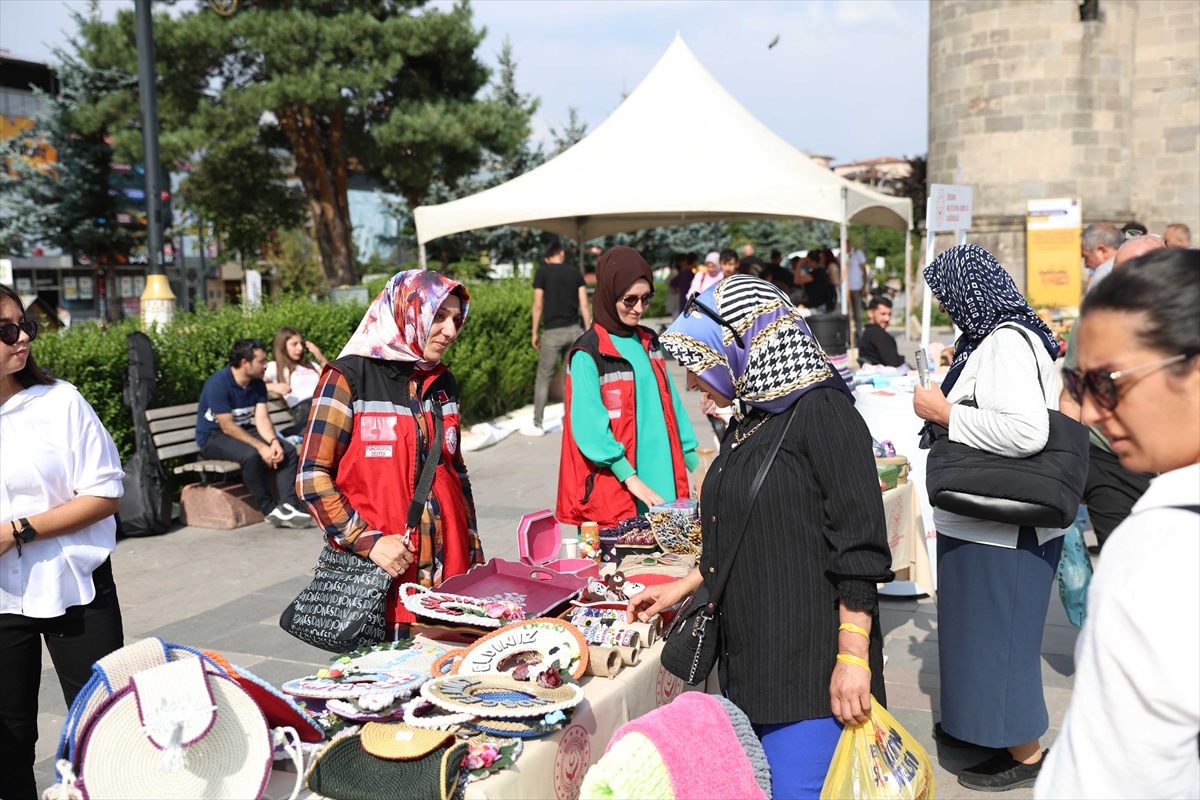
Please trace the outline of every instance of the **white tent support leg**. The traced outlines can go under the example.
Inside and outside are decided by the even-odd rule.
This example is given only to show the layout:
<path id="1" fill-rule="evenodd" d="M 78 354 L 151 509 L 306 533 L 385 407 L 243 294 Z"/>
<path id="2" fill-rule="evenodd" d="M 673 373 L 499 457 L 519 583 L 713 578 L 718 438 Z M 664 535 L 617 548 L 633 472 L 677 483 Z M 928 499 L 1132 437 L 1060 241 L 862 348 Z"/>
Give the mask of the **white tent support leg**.
<path id="1" fill-rule="evenodd" d="M 841 313 L 848 315 L 848 217 L 848 197 L 846 187 L 842 187 L 841 192 L 840 254 L 841 282 Z M 854 327 L 851 325 L 851 335 Z"/>
<path id="2" fill-rule="evenodd" d="M 906 342 L 911 341 L 909 322 L 912 314 L 912 228 L 906 230 L 905 247 L 904 287 L 905 295 L 905 314 L 904 337 Z"/>
<path id="3" fill-rule="evenodd" d="M 426 247 L 424 243 L 419 244 L 418 259 L 418 267 L 421 269 L 427 269 L 427 264 Z"/>
<path id="4" fill-rule="evenodd" d="M 931 304 L 932 296 L 930 288 L 927 282 L 923 282 L 922 319 L 920 344 L 922 348 L 928 350 L 930 339 Z M 928 265 L 933 260 L 935 249 L 935 234 L 927 229 L 924 265 Z M 928 198 L 927 203 L 926 220 L 932 220 L 932 198 Z"/>
<path id="5" fill-rule="evenodd" d="M 961 229 L 956 232 L 956 245 L 962 245 L 966 244 L 966 236 L 967 232 L 965 229 Z M 960 329 L 952 323 L 952 340 L 956 342 L 961 333 Z M 959 169 L 959 174 L 961 177 L 961 166 Z"/>

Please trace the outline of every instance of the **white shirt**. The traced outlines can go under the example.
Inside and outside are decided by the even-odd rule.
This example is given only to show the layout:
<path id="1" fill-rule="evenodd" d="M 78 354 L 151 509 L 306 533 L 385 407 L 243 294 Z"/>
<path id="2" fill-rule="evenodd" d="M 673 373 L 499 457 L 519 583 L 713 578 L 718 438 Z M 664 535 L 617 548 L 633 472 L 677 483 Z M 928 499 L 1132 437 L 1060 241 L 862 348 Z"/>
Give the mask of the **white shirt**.
<path id="1" fill-rule="evenodd" d="M 319 382 L 320 372 L 303 365 L 297 365 L 290 375 L 288 382 L 292 391 L 282 397 L 290 409 L 302 401 L 311 399 Z M 269 361 L 264 374 L 265 383 L 279 383 L 277 362 Z"/>
<path id="2" fill-rule="evenodd" d="M 1167 507 L 1200 504 L 1200 465 L 1191 465 L 1155 477 L 1144 495 L 1106 543 L 1088 594 L 1088 617 L 1075 647 L 1075 678 L 1072 698 L 1062 728 L 1035 785 L 1035 798 L 1200 798 L 1200 759 L 1197 736 L 1200 731 L 1200 628 L 1195 617 L 1200 605 L 1200 582 L 1195 577 L 1200 558 L 1200 515 Z"/>
<path id="3" fill-rule="evenodd" d="M 951 404 L 949 440 L 981 450 L 1013 458 L 1027 457 L 1041 451 L 1049 437 L 1049 409 L 1058 409 L 1054 364 L 1039 337 L 1010 323 L 999 328 L 986 338 L 970 356 L 947 398 Z M 967 517 L 935 508 L 932 517 L 938 534 L 983 544 L 1015 548 L 1018 540 L 1019 526 Z M 1066 529 L 1038 528 L 1039 545 L 1064 534 Z M 978 408 L 957 404 L 974 395 Z"/>
<path id="4" fill-rule="evenodd" d="M 847 261 L 848 273 L 848 283 L 850 291 L 862 291 L 864 282 L 864 268 L 868 260 L 860 249 L 855 248 L 850 251 Z"/>
<path id="5" fill-rule="evenodd" d="M 1100 284 L 1101 281 L 1111 273 L 1115 258 L 1115 256 L 1100 264 L 1094 271 L 1087 287 L 1085 294 Z"/>
<path id="6" fill-rule="evenodd" d="M 699 294 L 719 282 L 725 277 L 723 272 L 719 270 L 715 275 L 709 274 L 707 268 L 703 268 L 696 273 L 689 290 L 688 297 L 690 298 L 692 294 Z"/>
<path id="7" fill-rule="evenodd" d="M 10 520 L 32 516 L 62 505 L 80 495 L 120 499 L 124 475 L 115 443 L 89 404 L 71 384 L 59 380 L 56 384 L 26 388 L 0 406 L 0 513 L 1 535 L 11 535 Z M 14 546 L 0 557 L 0 612 L 39 618 L 62 616 L 68 607 L 89 604 L 96 596 L 91 574 L 115 549 L 115 520 L 111 516 L 77 532 L 34 540 L 23 545 L 21 557 Z"/>

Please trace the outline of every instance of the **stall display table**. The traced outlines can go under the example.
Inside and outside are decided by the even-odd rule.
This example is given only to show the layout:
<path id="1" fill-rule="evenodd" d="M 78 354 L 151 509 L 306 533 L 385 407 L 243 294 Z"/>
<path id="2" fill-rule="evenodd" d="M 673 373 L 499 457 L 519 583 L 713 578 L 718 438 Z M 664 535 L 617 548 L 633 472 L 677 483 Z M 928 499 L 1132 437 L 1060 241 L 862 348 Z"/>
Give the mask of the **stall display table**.
<path id="1" fill-rule="evenodd" d="M 548 800 L 572 800 L 577 797 L 588 768 L 600 759 L 617 729 L 627 722 L 668 703 L 685 690 L 702 690 L 702 686 L 690 687 L 661 667 L 660 660 L 663 644 L 662 639 L 644 650 L 637 665 L 624 667 L 615 679 L 586 676 L 580 681 L 586 700 L 577 707 L 570 724 L 550 736 L 525 740 L 522 754 L 514 765 L 468 785 L 465 796 L 468 800 L 544 798 Z M 290 762 L 277 762 L 264 796 L 287 798 L 296 779 Z M 319 796 L 304 788 L 298 797 L 308 800 L 319 800 Z"/>
<path id="2" fill-rule="evenodd" d="M 910 581 L 916 584 L 920 591 L 932 597 L 935 593 L 930 557 L 925 544 L 925 531 L 921 509 L 917 499 L 917 487 L 910 481 L 883 493 L 883 501 L 889 547 L 893 556 L 892 567 L 898 581 Z"/>

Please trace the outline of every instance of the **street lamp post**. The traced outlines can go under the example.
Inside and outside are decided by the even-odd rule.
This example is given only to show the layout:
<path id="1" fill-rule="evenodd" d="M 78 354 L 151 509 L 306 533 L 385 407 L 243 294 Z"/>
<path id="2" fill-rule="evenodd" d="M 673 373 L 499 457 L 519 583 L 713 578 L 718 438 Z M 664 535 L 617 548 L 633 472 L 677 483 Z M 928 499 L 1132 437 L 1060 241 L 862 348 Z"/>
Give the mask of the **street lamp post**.
<path id="1" fill-rule="evenodd" d="M 170 324 L 173 317 L 175 298 L 162 266 L 163 236 L 163 222 L 161 188 L 161 162 L 159 152 L 156 80 L 152 12 L 152 0 L 135 0 L 139 91 L 143 144 L 143 157 L 147 211 L 147 231 L 148 263 L 146 285 L 141 298 L 142 327 Z"/>

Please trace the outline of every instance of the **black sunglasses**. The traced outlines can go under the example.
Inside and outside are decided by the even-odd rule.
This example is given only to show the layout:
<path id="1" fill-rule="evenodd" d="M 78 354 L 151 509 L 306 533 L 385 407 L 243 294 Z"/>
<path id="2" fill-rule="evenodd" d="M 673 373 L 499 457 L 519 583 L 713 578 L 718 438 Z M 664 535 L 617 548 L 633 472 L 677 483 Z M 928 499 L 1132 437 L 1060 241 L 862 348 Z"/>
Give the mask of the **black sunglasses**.
<path id="1" fill-rule="evenodd" d="M 1133 368 L 1118 371 L 1094 370 L 1083 372 L 1079 370 L 1063 369 L 1064 383 L 1070 395 L 1075 402 L 1082 405 L 1084 391 L 1090 392 L 1098 405 L 1109 411 L 1113 411 L 1119 403 L 1119 388 L 1115 381 L 1124 376 L 1145 370 L 1163 367 L 1196 356 L 1192 355 L 1181 354 Z"/>
<path id="2" fill-rule="evenodd" d="M 40 325 L 38 321 L 34 320 L 27 320 L 21 323 L 7 323 L 0 326 L 0 342 L 11 347 L 18 342 L 22 331 L 27 334 L 29 341 L 32 341 L 36 339 L 40 329 Z"/>
<path id="3" fill-rule="evenodd" d="M 640 300 L 644 309 L 648 307 L 655 297 L 655 293 L 652 291 L 642 295 L 637 295 L 631 294 L 623 296 L 617 299 L 627 308 L 633 309 Z"/>
<path id="4" fill-rule="evenodd" d="M 684 309 L 683 314 L 687 314 L 690 309 L 694 308 L 702 314 L 720 325 L 730 331 L 737 346 L 741 349 L 745 349 L 745 345 L 741 336 L 729 322 L 715 311 L 699 301 L 699 293 L 693 293 L 690 297 Z"/>

